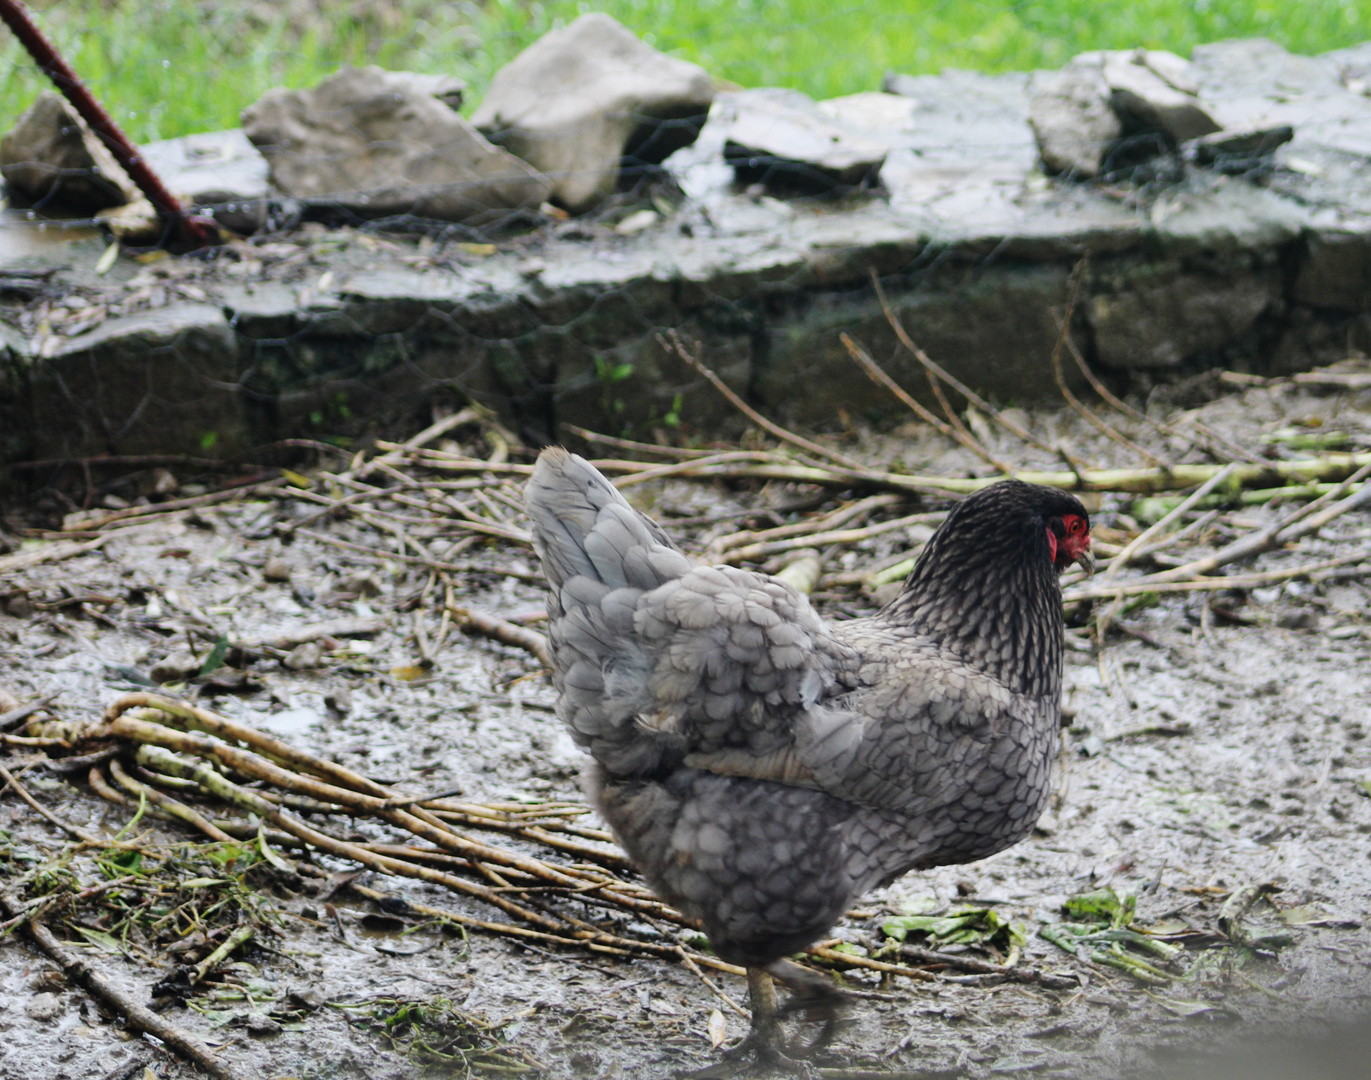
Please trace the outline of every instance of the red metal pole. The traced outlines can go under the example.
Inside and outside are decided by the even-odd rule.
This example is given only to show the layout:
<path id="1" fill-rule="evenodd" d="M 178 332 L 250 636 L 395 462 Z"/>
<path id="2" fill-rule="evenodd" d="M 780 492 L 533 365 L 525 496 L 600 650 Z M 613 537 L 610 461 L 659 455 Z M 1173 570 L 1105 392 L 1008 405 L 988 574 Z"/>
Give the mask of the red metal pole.
<path id="1" fill-rule="evenodd" d="M 131 142 L 34 23 L 18 0 L 0 0 L 0 19 L 6 23 L 40 68 L 45 73 L 114 156 L 163 219 L 171 225 L 179 239 L 196 248 L 219 242 L 217 228 L 211 220 L 190 215 L 141 157 Z"/>

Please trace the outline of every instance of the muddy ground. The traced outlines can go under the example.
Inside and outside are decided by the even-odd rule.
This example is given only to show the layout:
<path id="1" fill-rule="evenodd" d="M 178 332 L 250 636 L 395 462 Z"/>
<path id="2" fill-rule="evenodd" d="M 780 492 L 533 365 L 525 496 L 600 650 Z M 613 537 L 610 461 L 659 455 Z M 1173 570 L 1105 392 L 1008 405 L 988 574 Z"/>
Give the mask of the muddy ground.
<path id="1" fill-rule="evenodd" d="M 1077 976 L 1077 989 L 1054 990 L 945 970 L 927 984 L 846 973 L 847 986 L 869 992 L 817 1064 L 836 1069 L 925 1071 L 943 1076 L 1129 1076 L 1171 1070 L 1192 1051 L 1220 1046 L 1226 1062 L 1253 1041 L 1302 1031 L 1316 1040 L 1288 1067 L 1317 1076 L 1329 1025 L 1371 1012 L 1371 797 L 1371 591 L 1351 576 L 1222 594 L 1204 614 L 1205 595 L 1173 596 L 1126 614 L 1098 656 L 1083 629 L 1071 633 L 1064 702 L 1075 723 L 1064 735 L 1052 808 L 1031 840 L 978 864 L 910 875 L 864 901 L 833 936 L 860 943 L 893 911 L 980 902 L 1028 928 L 1023 964 Z M 429 578 L 422 567 L 382 561 L 299 535 L 286 545 L 275 527 L 311 509 L 293 500 L 257 498 L 180 512 L 118 531 L 101 549 L 0 579 L 0 686 L 23 701 L 58 692 L 62 718 L 91 719 L 185 642 L 197 619 L 244 638 L 343 615 L 386 617 L 390 628 L 328 654 L 320 669 L 293 671 L 270 659 L 251 666 L 247 691 L 214 696 L 194 683 L 180 691 L 218 711 L 409 791 L 460 791 L 466 800 L 578 799 L 579 754 L 554 717 L 551 687 L 527 652 L 452 631 L 421 678 L 405 679 L 417 656 L 409 608 Z M 342 887 L 321 904 L 311 884 L 296 894 L 271 893 L 280 933 L 237 954 L 236 980 L 252 997 L 211 990 L 164 1014 L 217 1048 L 247 1076 L 394 1079 L 462 1073 L 457 1063 L 426 1072 L 367 1017 L 397 1001 L 446 1001 L 554 1078 L 664 1077 L 715 1061 L 709 1018 L 718 1009 L 731 1042 L 747 1023 L 689 970 L 652 959 L 626 961 L 540 948 L 487 934 L 374 928 L 376 907 Z M 186 1077 L 194 1071 L 112 1020 L 20 934 L 0 939 L 0 1076 L 17 1080 L 139 1076 Z M 1194 420 L 1246 447 L 1282 430 L 1347 432 L 1352 446 L 1371 446 L 1371 395 L 1327 394 L 1287 384 L 1238 387 L 1209 376 L 1150 405 L 1192 432 Z M 1106 885 L 1137 896 L 1137 922 L 1203 931 L 1176 981 L 1155 988 L 1071 957 L 1036 934 L 1067 898 Z M 834 497 L 806 489 L 673 482 L 639 486 L 633 495 L 693 551 L 722 531 L 775 524 Z M 113 836 L 133 813 L 36 764 L 41 754 L 12 749 L 0 759 L 65 821 Z M 977 463 L 916 425 L 893 432 L 850 431 L 842 450 L 865 459 L 963 474 Z M 63 849 L 68 840 L 9 793 L 0 798 L 0 881 Z M 1269 881 L 1280 888 L 1248 916 L 1257 930 L 1288 933 L 1292 943 L 1249 955 L 1214 944 L 1219 909 L 1233 889 Z M 1130 455 L 1063 410 L 1028 414 L 1033 430 L 1097 464 L 1133 464 Z M 512 619 L 541 609 L 541 589 L 511 577 L 468 575 L 461 603 Z M 87 496 L 79 481 L 66 477 L 7 508 L 8 537 L 49 527 Z M 1296 551 L 1263 556 L 1256 567 L 1367 548 L 1371 514 L 1349 514 Z M 140 1001 L 169 968 L 165 955 L 116 956 L 89 949 L 92 959 Z M 398 896 L 489 917 L 480 906 L 418 882 L 367 874 L 360 880 Z M 910 542 L 892 533 L 829 554 L 828 572 L 878 565 Z M 874 609 L 869 591 L 821 583 L 815 604 L 835 619 Z M 334 537 L 384 551 L 395 545 L 353 518 L 316 525 Z M 146 473 L 112 480 L 90 493 L 91 506 L 131 499 L 152 482 Z M 1129 532 L 1130 499 L 1103 495 L 1095 527 Z M 1198 450 L 1119 421 L 1132 436 L 1177 459 L 1204 457 Z M 1230 512 L 1229 529 L 1274 519 L 1277 510 L 1257 505 Z M 1284 1075 L 1280 1057 L 1263 1052 L 1234 1075 Z M 198 839 L 178 826 L 145 822 L 150 842 Z M 1363 1055 L 1326 1065 L 1326 1075 L 1368 1075 Z M 746 1000 L 742 979 L 719 974 L 716 984 L 736 1002 Z M 112 597 L 109 605 L 38 607 L 74 596 Z M 279 558 L 290 580 L 266 580 L 263 569 Z M 99 878 L 80 857 L 74 865 L 83 883 Z M 1195 551 L 1224 542 L 1223 523 Z M 507 546 L 491 556 L 533 563 Z M 181 484 L 215 482 L 183 473 Z"/>

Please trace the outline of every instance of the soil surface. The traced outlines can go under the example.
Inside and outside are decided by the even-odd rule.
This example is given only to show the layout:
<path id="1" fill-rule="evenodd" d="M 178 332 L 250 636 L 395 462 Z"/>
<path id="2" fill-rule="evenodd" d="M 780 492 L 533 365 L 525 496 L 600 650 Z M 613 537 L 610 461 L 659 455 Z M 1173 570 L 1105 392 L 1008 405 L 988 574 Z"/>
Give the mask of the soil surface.
<path id="1" fill-rule="evenodd" d="M 1076 977 L 1065 991 L 943 968 L 927 983 L 850 970 L 841 977 L 858 995 L 847 1023 L 815 1063 L 853 1077 L 887 1070 L 978 1078 L 1023 1073 L 1069 1077 L 1150 1075 L 1195 1050 L 1293 1031 L 1320 1033 L 1367 1011 L 1371 976 L 1366 924 L 1371 914 L 1371 592 L 1351 575 L 1240 591 L 1165 595 L 1118 615 L 1101 651 L 1092 644 L 1087 613 L 1071 609 L 1064 703 L 1073 725 L 1065 731 L 1052 807 L 1031 839 L 980 863 L 910 875 L 861 901 L 832 937 L 869 945 L 890 913 L 981 905 L 1026 928 L 1021 966 Z M 24 703 L 53 693 L 62 719 L 89 721 L 193 637 L 199 655 L 219 631 L 258 640 L 306 623 L 348 616 L 385 620 L 374 636 L 332 642 L 318 667 L 294 670 L 273 659 L 249 664 L 247 686 L 221 694 L 197 678 L 173 692 L 408 792 L 461 792 L 465 801 L 578 800 L 581 757 L 553 714 L 554 694 L 537 661 L 522 650 L 447 628 L 420 603 L 434 664 L 417 674 L 413 612 L 431 577 L 424 567 L 385 559 L 397 541 L 354 518 L 322 520 L 286 544 L 278 527 L 314 509 L 292 499 L 256 497 L 165 514 L 114 532 L 100 549 L 0 578 L 0 687 Z M 232 981 L 209 984 L 163 1016 L 204 1039 L 246 1077 L 371 1078 L 465 1075 L 461 1060 L 431 1068 L 380 1019 L 415 1001 L 499 1040 L 512 1067 L 558 1078 L 665 1077 L 717 1061 L 711 1030 L 730 1044 L 746 1032 L 744 980 L 714 972 L 711 986 L 681 965 L 557 950 L 477 931 L 449 934 L 420 919 L 378 920 L 379 909 L 343 884 L 321 899 L 314 881 L 262 890 L 277 927 L 230 957 Z M 194 1070 L 127 1029 L 63 977 L 21 932 L 0 938 L 0 1075 L 17 1080 L 144 1076 L 191 1076 Z M 1371 431 L 1371 395 L 1325 394 L 1288 383 L 1238 387 L 1213 376 L 1153 398 L 1152 414 L 1255 448 L 1271 433 L 1340 431 L 1363 448 Z M 1178 977 L 1154 986 L 1062 950 L 1038 935 L 1071 897 L 1106 886 L 1137 897 L 1137 924 L 1191 934 Z M 694 552 L 725 531 L 773 526 L 840 499 L 819 489 L 674 481 L 635 486 L 633 498 Z M 45 769 L 43 753 L 12 747 L 0 759 L 61 820 L 113 837 L 135 812 L 97 798 L 80 778 Z M 866 460 L 963 475 L 980 464 L 919 425 L 888 432 L 851 431 L 841 449 Z M 8 792 L 0 798 L 0 886 L 60 853 L 69 839 Z M 460 580 L 460 604 L 514 621 L 542 609 L 540 585 L 516 576 L 473 573 Z M 1095 464 L 1136 464 L 1136 458 L 1066 411 L 1023 414 L 1033 431 Z M 1371 517 L 1362 510 L 1245 570 L 1367 549 Z M 172 964 L 158 949 L 114 955 L 89 947 L 82 954 L 140 1002 Z M 1237 888 L 1267 883 L 1277 888 L 1243 917 L 1252 933 L 1278 936 L 1268 947 L 1238 950 L 1218 935 L 1221 906 Z M 77 480 L 9 508 L 8 530 L 50 528 L 87 495 Z M 829 574 L 881 565 L 918 538 L 900 529 L 827 552 Z M 431 885 L 369 873 L 356 880 L 396 896 L 490 919 L 490 909 Z M 873 591 L 822 580 L 813 601 L 828 618 L 872 611 Z M 1258 505 L 1228 511 L 1192 551 L 1212 550 L 1241 530 L 1290 510 Z M 1132 499 L 1107 493 L 1092 510 L 1097 537 L 1137 532 Z M 1177 460 L 1204 458 L 1188 441 L 1114 419 L 1130 436 Z M 155 481 L 144 471 L 93 488 L 90 505 L 135 499 Z M 133 830 L 149 844 L 202 841 L 183 826 L 144 819 Z M 488 556 L 525 571 L 537 568 L 528 550 L 501 546 Z M 87 853 L 70 863 L 82 885 L 101 880 Z M 1318 1039 L 1299 1066 L 1313 1076 L 1328 1048 Z M 935 499 L 881 511 L 891 517 L 947 505 Z M 1027 460 L 1023 449 L 986 430 L 987 445 Z M 375 556 L 320 541 L 320 535 L 369 548 Z M 381 836 L 379 826 L 357 820 L 353 835 Z M 1003 954 L 953 945 L 969 956 L 992 961 Z M 1235 1070 L 1265 1076 L 1273 1057 Z M 611 916 L 587 905 L 581 917 L 601 923 Z M 320 855 L 326 871 L 356 869 Z"/>

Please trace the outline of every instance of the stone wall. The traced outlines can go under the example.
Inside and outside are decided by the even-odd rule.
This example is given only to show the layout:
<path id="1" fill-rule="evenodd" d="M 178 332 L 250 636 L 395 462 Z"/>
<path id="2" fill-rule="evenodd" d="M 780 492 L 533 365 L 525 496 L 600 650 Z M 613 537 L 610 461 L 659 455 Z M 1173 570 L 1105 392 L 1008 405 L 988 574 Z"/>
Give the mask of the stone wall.
<path id="1" fill-rule="evenodd" d="M 1196 48 L 1193 65 L 1206 104 L 1227 126 L 1289 123 L 1296 134 L 1263 168 L 1239 176 L 1191 166 L 1166 181 L 1086 184 L 1042 175 L 1027 118 L 1029 76 L 962 73 L 889 79 L 889 92 L 820 103 L 821 109 L 888 142 L 882 189 L 840 198 L 791 198 L 734 184 L 713 118 L 695 143 L 666 163 L 685 200 L 630 236 L 603 215 L 500 241 L 494 254 L 458 249 L 432 266 L 405 250 L 378 251 L 346 233 L 336 243 L 300 239 L 309 269 L 275 271 L 263 245 L 261 272 L 233 274 L 233 251 L 209 265 L 161 266 L 168 293 L 187 274 L 203 299 L 110 318 L 90 332 L 41 342 L 7 331 L 0 338 L 0 451 L 13 459 L 163 451 L 227 453 L 297 435 L 352 434 L 422 419 L 435 396 L 468 396 L 495 406 L 532 439 L 563 439 L 562 423 L 642 435 L 672 413 L 707 435 L 737 421 L 727 406 L 658 343 L 657 334 L 675 328 L 733 386 L 778 420 L 825 426 L 842 406 L 855 415 L 895 417 L 899 408 L 858 371 L 838 338 L 848 332 L 914 394 L 926 385 L 912 358 L 898 349 L 869 279 L 874 271 L 909 333 L 939 363 L 1000 403 L 1056 398 L 1050 360 L 1073 266 L 1089 254 L 1073 330 L 1092 365 L 1122 387 L 1218 366 L 1284 373 L 1371 349 L 1371 45 L 1315 58 L 1294 56 L 1265 41 L 1242 41 Z M 148 277 L 109 281 L 69 266 L 53 279 L 105 303 Z"/>

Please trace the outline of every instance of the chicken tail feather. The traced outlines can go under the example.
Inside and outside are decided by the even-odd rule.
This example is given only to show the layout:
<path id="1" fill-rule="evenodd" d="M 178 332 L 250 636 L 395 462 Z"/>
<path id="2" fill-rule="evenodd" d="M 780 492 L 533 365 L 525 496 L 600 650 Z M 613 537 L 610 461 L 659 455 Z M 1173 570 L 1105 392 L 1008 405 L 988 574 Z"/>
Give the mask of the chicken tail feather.
<path id="1" fill-rule="evenodd" d="M 550 642 L 555 659 L 555 682 L 560 693 L 558 711 L 575 739 L 614 775 L 641 775 L 659 768 L 664 754 L 679 752 L 672 737 L 647 731 L 636 723 L 638 715 L 652 705 L 646 688 L 653 663 L 634 628 L 634 614 L 642 594 L 691 570 L 691 564 L 654 521 L 636 511 L 588 461 L 559 447 L 542 451 L 525 493 L 525 503 L 532 525 L 534 545 L 551 588 L 548 605 Z"/>

